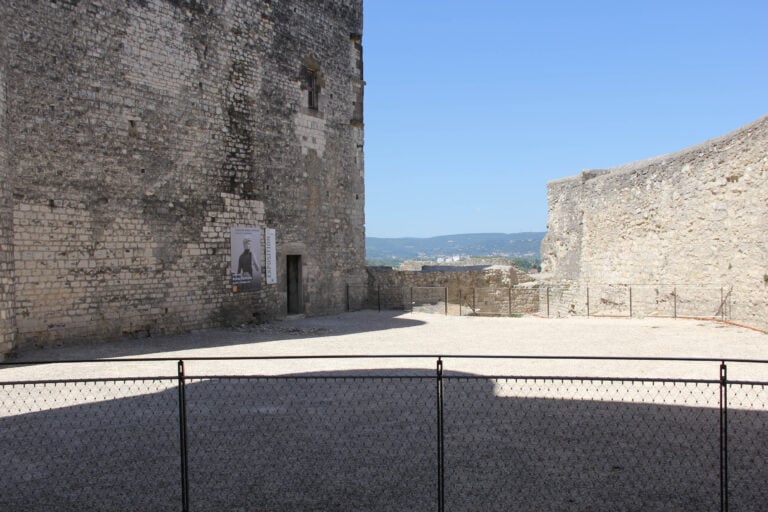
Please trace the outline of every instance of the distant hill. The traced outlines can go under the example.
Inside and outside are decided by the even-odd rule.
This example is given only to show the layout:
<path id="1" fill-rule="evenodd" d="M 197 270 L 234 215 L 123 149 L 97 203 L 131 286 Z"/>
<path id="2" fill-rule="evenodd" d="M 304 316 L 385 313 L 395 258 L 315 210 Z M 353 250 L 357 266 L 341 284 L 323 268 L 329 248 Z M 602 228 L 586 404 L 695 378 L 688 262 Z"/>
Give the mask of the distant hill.
<path id="1" fill-rule="evenodd" d="M 525 258 L 540 259 L 540 244 L 546 232 L 529 232 L 509 234 L 497 233 L 463 234 L 442 236 L 427 238 L 386 238 L 366 237 L 366 259 L 372 261 L 428 259 L 432 260 L 454 256 L 490 256 L 495 255 L 513 258 Z"/>

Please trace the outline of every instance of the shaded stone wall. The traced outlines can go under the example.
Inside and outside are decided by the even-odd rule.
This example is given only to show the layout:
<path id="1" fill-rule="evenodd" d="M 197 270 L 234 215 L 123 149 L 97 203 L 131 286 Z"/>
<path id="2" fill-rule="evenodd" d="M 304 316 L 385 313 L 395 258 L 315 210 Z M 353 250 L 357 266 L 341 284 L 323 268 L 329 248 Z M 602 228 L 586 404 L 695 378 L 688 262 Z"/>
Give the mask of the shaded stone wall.
<path id="1" fill-rule="evenodd" d="M 7 167 L 2 174 L 13 181 L 14 212 L 15 312 L 19 346 L 69 339 L 145 335 L 285 316 L 287 309 L 286 257 L 301 256 L 300 299 L 307 315 L 341 311 L 345 305 L 344 282 L 365 283 L 364 260 L 361 0 L 289 1 L 221 1 L 148 0 L 123 2 L 24 2 L 0 4 L 0 19 L 4 29 L 0 47 L 6 60 L 7 116 Z M 277 284 L 265 284 L 259 292 L 233 294 L 230 285 L 230 229 L 234 227 L 275 228 L 277 235 Z M 317 109 L 309 108 L 303 71 L 310 64 L 317 73 L 320 90 Z"/>
<path id="2" fill-rule="evenodd" d="M 655 284 L 708 287 L 702 295 L 708 309 L 699 315 L 722 316 L 720 299 L 709 304 L 722 286 L 729 319 L 768 330 L 768 319 L 765 314 L 768 301 L 768 182 L 768 116 L 732 133 L 680 152 L 630 164 L 607 171 L 587 171 L 578 176 L 548 183 L 549 231 L 542 245 L 542 270 L 550 283 L 572 283 L 574 297 L 584 297 L 589 284 Z M 584 314 L 585 302 L 576 298 L 574 305 L 577 313 Z"/>
<path id="3" fill-rule="evenodd" d="M 6 131 L 7 127 L 6 113 L 6 101 L 5 68 L 2 56 L 0 54 L 0 359 L 13 348 L 15 340 L 13 247 L 13 217 L 12 188 L 10 178 L 7 171 L 7 153 L 6 149 L 7 141 Z"/>

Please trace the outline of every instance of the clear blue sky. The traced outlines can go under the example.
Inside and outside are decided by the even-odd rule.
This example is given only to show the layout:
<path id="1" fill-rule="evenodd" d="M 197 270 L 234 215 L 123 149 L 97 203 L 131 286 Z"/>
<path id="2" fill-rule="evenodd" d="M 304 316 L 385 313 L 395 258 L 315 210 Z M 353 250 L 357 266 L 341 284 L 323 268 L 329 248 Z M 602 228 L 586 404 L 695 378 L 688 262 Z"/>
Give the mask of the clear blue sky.
<path id="1" fill-rule="evenodd" d="M 515 0 L 364 0 L 366 223 L 367 237 L 425 237 L 456 233 L 546 231 L 547 218 L 547 181 L 675 151 L 729 132 L 768 113 L 768 0 L 519 1 Z"/>

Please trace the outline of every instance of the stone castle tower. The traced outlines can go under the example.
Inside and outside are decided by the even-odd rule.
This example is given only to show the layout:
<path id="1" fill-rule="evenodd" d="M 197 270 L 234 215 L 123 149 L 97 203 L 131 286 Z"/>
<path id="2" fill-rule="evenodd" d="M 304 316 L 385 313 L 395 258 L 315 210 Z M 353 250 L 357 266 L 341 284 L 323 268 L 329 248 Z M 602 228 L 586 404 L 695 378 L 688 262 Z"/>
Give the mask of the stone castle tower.
<path id="1" fill-rule="evenodd" d="M 342 311 L 351 295 L 364 291 L 362 0 L 136 0 L 122 1 L 60 0 L 51 2 L 0 2 L 0 267 L 0 355 L 14 348 L 69 340 L 153 334 L 280 317 L 293 313 L 322 314 Z M 256 271 L 248 275 L 237 263 L 247 237 Z"/>

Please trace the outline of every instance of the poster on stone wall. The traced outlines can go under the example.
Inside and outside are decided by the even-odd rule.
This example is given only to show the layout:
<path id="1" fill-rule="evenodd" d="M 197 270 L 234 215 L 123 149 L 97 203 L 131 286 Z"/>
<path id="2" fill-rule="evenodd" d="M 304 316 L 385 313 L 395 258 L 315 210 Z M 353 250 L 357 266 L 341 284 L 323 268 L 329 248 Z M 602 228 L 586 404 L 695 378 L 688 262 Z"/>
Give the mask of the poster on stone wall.
<path id="1" fill-rule="evenodd" d="M 231 284 L 233 293 L 260 290 L 262 278 L 261 243 L 261 228 L 255 227 L 232 227 L 231 232 Z"/>
<path id="2" fill-rule="evenodd" d="M 276 246 L 276 233 L 275 229 L 267 228 L 265 231 L 266 266 L 266 284 L 277 284 L 277 269 Z"/>

